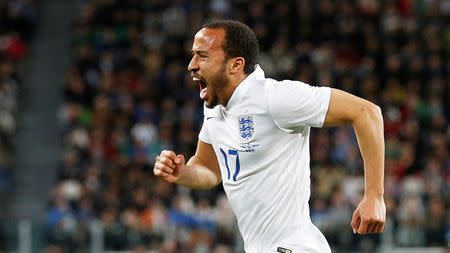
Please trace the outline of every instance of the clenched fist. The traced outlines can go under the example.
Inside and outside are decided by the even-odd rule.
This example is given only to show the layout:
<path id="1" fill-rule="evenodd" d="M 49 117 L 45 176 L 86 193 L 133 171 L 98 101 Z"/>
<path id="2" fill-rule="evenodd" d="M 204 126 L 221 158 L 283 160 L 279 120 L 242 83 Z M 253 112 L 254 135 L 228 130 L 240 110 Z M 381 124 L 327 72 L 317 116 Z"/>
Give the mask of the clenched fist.
<path id="1" fill-rule="evenodd" d="M 175 152 L 167 150 L 163 150 L 160 154 L 156 159 L 155 165 L 153 171 L 156 176 L 160 178 L 169 183 L 173 183 L 177 181 L 179 177 L 180 173 L 185 167 L 185 160 L 184 156 L 180 154 L 176 156 Z"/>
<path id="2" fill-rule="evenodd" d="M 353 214 L 351 225 L 354 233 L 363 234 L 377 233 L 381 233 L 384 229 L 386 218 L 386 208 L 383 197 L 364 197 L 363 199 L 356 209 Z"/>

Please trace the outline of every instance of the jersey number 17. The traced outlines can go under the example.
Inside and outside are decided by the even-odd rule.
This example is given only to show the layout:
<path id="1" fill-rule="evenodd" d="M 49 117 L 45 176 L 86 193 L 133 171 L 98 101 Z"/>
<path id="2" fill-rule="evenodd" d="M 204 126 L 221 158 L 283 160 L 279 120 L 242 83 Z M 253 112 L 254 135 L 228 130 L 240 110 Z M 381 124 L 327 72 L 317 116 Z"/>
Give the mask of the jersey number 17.
<path id="1" fill-rule="evenodd" d="M 230 180 L 230 174 L 231 176 L 228 160 L 233 158 L 234 155 L 235 157 L 235 168 L 234 173 L 232 177 L 233 181 L 237 181 L 236 179 L 240 171 L 240 166 L 239 155 L 238 151 L 233 149 L 229 149 L 228 152 L 226 152 L 221 148 L 220 147 L 220 152 L 221 152 L 224 158 L 225 163 L 227 170 L 227 179 Z"/>

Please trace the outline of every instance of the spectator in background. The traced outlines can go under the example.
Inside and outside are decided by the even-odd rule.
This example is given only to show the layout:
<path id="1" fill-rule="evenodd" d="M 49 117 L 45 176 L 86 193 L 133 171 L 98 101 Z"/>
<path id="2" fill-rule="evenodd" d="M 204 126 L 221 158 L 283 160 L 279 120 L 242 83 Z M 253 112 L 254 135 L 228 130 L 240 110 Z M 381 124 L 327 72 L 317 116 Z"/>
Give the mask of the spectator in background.
<path id="1" fill-rule="evenodd" d="M 33 36 L 35 24 L 38 18 L 38 10 L 36 1 L 30 0 L 19 0 L 17 1 L 8 0 L 4 1 L 0 1 L 0 202 L 3 203 L 8 196 L 10 191 L 14 186 L 13 180 L 14 176 L 13 162 L 14 152 L 14 136 L 16 132 L 16 117 L 18 110 L 18 96 L 21 84 L 18 72 L 19 66 L 25 57 Z M 6 251 L 10 243 L 7 241 L 2 228 L 0 232 L 0 251 Z M 3 207 L 0 211 L 0 221 L 4 218 L 6 210 Z"/>
<path id="2" fill-rule="evenodd" d="M 32 39 L 35 25 L 34 25 L 38 18 L 38 13 L 37 4 L 34 0 L 26 1 L 14 1 L 9 0 L 0 2 L 0 202 L 3 202 L 8 192 L 13 186 L 12 178 L 14 174 L 11 157 L 13 157 L 14 151 L 14 137 L 16 130 L 16 115 L 18 111 L 18 95 L 20 88 L 20 79 L 18 73 L 18 67 L 26 55 L 27 49 Z M 5 210 L 0 210 L 0 218 L 2 218 Z"/>

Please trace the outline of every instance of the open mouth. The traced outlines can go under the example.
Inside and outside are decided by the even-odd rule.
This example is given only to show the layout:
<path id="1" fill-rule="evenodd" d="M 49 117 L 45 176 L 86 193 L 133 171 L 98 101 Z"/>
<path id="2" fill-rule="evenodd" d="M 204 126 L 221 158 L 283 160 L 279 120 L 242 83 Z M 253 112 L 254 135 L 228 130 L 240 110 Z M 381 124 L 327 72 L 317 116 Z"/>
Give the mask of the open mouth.
<path id="1" fill-rule="evenodd" d="M 207 91 L 207 82 L 202 79 L 197 77 L 193 77 L 193 81 L 197 83 L 198 83 L 200 92 L 200 97 L 203 101 L 204 100 L 206 99 Z"/>

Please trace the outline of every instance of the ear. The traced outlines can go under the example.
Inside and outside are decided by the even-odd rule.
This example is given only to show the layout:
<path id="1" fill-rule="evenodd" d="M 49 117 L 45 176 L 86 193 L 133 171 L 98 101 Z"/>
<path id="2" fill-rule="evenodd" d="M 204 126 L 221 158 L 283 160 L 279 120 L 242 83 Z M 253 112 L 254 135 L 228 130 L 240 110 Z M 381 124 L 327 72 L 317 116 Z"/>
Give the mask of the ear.
<path id="1" fill-rule="evenodd" d="M 241 70 L 243 73 L 245 64 L 245 59 L 242 57 L 240 57 L 230 58 L 228 66 L 230 74 L 232 74 L 239 73 Z"/>

